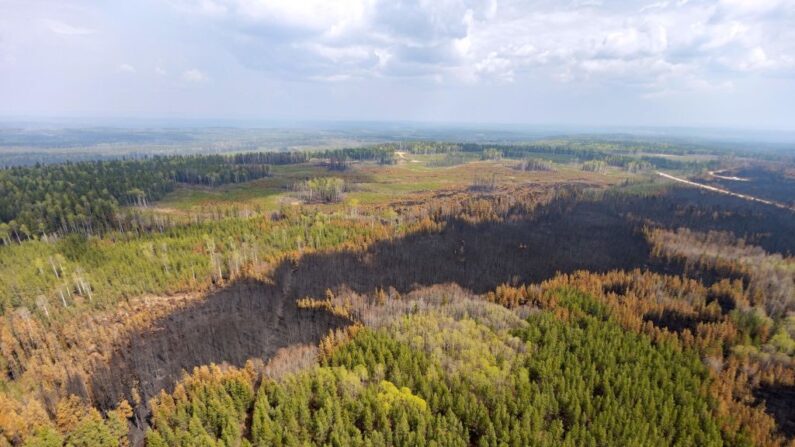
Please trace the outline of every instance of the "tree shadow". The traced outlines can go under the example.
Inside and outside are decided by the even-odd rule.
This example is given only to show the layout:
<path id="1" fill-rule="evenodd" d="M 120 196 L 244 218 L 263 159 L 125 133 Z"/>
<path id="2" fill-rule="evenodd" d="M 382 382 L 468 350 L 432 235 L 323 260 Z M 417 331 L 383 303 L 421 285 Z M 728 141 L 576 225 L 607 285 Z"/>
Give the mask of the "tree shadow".
<path id="1" fill-rule="evenodd" d="M 137 388 L 143 405 L 161 390 L 171 391 L 184 372 L 190 372 L 194 367 L 212 363 L 225 363 L 241 367 L 249 358 L 270 358 L 281 348 L 296 344 L 317 344 L 330 330 L 347 326 L 351 321 L 333 315 L 323 310 L 299 309 L 295 301 L 286 297 L 276 286 L 253 280 L 241 280 L 208 295 L 204 300 L 175 312 L 157 321 L 151 329 L 133 334 L 123 347 L 115 352 L 107 364 L 95 371 L 91 379 L 91 385 L 95 405 L 102 409 L 112 408 L 122 399 L 133 401 L 132 389 Z"/>
<path id="2" fill-rule="evenodd" d="M 449 220 L 441 232 L 414 234 L 400 239 L 377 242 L 364 251 L 351 250 L 329 253 L 314 253 L 303 256 L 297 262 L 285 263 L 278 267 L 274 276 L 292 298 L 308 296 L 322 297 L 326 289 L 348 288 L 360 294 L 391 287 L 402 293 L 424 286 L 453 282 L 476 293 L 485 293 L 500 285 L 536 282 L 553 277 L 558 272 L 571 272 L 582 269 L 604 272 L 614 269 L 647 268 L 664 271 L 664 266 L 651 262 L 649 248 L 644 238 L 624 219 L 608 210 L 601 209 L 598 203 L 582 202 L 570 209 L 540 213 L 540 217 L 507 222 L 471 223 L 456 219 Z"/>
<path id="3" fill-rule="evenodd" d="M 789 439 L 795 438 L 795 386 L 775 385 L 763 385 L 753 390 L 754 397 L 759 401 L 765 403 L 767 413 L 773 416 L 780 432 Z"/>

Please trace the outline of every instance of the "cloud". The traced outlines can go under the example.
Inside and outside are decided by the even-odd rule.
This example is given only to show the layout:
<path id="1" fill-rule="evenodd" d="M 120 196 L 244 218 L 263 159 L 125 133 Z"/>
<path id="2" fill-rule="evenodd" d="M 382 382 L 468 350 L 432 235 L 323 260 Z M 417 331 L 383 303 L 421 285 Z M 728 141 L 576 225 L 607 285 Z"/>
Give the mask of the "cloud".
<path id="1" fill-rule="evenodd" d="M 226 33 L 236 37 L 225 42 L 243 65 L 293 79 L 332 80 L 395 77 L 470 83 L 491 80 L 514 83 L 527 73 L 544 73 L 551 80 L 569 82 L 580 80 L 629 81 L 638 85 L 652 86 L 668 80 L 672 86 L 699 86 L 698 78 L 707 83 L 722 72 L 763 72 L 787 70 L 789 54 L 795 54 L 795 39 L 786 18 L 795 19 L 791 0 L 706 0 L 650 1 L 640 6 L 634 1 L 603 2 L 575 0 L 570 2 L 503 0 L 392 1 L 382 0 L 345 0 L 330 2 L 323 0 L 175 0 L 182 11 L 195 14 L 226 28 Z"/>
<path id="2" fill-rule="evenodd" d="M 224 11 L 221 15 L 202 13 L 207 9 L 203 0 L 183 0 L 178 3 L 180 9 L 233 28 L 234 38 L 226 41 L 243 64 L 261 69 L 285 73 L 293 78 L 297 72 L 307 77 L 326 77 L 337 79 L 337 75 L 360 76 L 425 76 L 449 70 L 456 65 L 460 39 L 465 39 L 473 21 L 495 17 L 497 0 L 477 0 L 434 2 L 425 0 L 394 2 L 379 0 L 345 0 L 330 2 L 323 0 L 294 1 L 214 0 L 213 11 Z"/>
<path id="3" fill-rule="evenodd" d="M 725 62 L 726 65 L 731 66 L 738 70 L 745 71 L 772 70 L 785 70 L 795 68 L 795 60 L 792 56 L 786 55 L 782 55 L 776 58 L 769 57 L 766 51 L 762 47 L 758 46 L 748 50 L 738 58 L 732 58 Z"/>
<path id="4" fill-rule="evenodd" d="M 92 29 L 75 26 L 59 21 L 51 19 L 44 19 L 42 21 L 49 30 L 55 34 L 75 36 L 90 35 L 95 33 L 96 31 Z"/>
<path id="5" fill-rule="evenodd" d="M 757 16 L 780 12 L 786 8 L 792 9 L 793 7 L 791 0 L 719 0 L 718 3 L 719 10 L 724 14 L 735 17 L 740 16 Z"/>
<path id="6" fill-rule="evenodd" d="M 208 80 L 208 77 L 201 71 L 195 68 L 186 70 L 182 74 L 182 79 L 187 82 L 194 83 L 200 83 Z"/>
<path id="7" fill-rule="evenodd" d="M 782 122 L 790 127 L 795 77 L 795 0 L 176 0 L 151 0 L 131 6 L 126 3 L 79 0 L 0 0 L 0 92 L 5 99 L 0 112 L 82 112 L 129 109 L 154 114 L 245 114 L 260 116 L 438 119 L 567 120 L 573 114 L 583 121 L 610 115 L 650 121 L 668 114 L 671 121 L 686 121 L 690 117 L 730 121 Z M 108 72 L 135 74 L 135 83 L 106 83 Z M 168 88 L 175 84 L 199 86 L 212 84 L 213 88 Z M 650 100 L 667 106 L 649 108 Z M 109 105 L 108 96 L 124 99 Z"/>

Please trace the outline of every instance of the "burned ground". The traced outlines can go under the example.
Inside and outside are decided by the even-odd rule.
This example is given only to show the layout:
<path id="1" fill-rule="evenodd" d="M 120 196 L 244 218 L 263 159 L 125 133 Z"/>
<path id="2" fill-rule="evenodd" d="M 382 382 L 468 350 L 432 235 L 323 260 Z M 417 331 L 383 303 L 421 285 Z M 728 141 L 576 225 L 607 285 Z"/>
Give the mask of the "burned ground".
<path id="1" fill-rule="evenodd" d="M 355 251 L 309 254 L 293 264 L 286 264 L 277 269 L 276 277 L 282 282 L 290 281 L 293 297 L 321 296 L 326 289 L 345 287 L 361 293 L 392 287 L 401 293 L 426 285 L 454 282 L 477 293 L 484 293 L 501 284 L 536 282 L 552 277 L 558 272 L 570 272 L 582 269 L 602 271 L 640 267 L 650 268 L 648 247 L 642 235 L 621 217 L 601 209 L 597 203 L 582 202 L 564 211 L 548 213 L 540 217 L 508 222 L 471 223 L 455 219 L 449 220 L 442 231 L 412 235 L 401 239 L 376 243 L 364 252 Z"/>
<path id="2" fill-rule="evenodd" d="M 194 367 L 211 363 L 226 363 L 242 367 L 249 358 L 271 358 L 279 349 L 295 344 L 316 343 L 331 330 L 348 325 L 349 321 L 321 310 L 299 309 L 294 300 L 288 298 L 274 285 L 252 280 L 242 280 L 211 294 L 201 302 L 180 310 L 157 322 L 151 330 L 133 335 L 122 348 L 117 351 L 107 365 L 94 373 L 91 385 L 96 406 L 109 409 L 122 399 L 133 401 L 131 390 L 135 386 L 144 402 L 162 390 L 170 391 L 185 370 L 190 372 Z"/>
<path id="3" fill-rule="evenodd" d="M 760 402 L 764 402 L 767 412 L 771 414 L 775 419 L 781 433 L 791 439 L 795 436 L 795 387 L 791 386 L 775 385 L 763 385 L 754 390 L 753 394 Z"/>

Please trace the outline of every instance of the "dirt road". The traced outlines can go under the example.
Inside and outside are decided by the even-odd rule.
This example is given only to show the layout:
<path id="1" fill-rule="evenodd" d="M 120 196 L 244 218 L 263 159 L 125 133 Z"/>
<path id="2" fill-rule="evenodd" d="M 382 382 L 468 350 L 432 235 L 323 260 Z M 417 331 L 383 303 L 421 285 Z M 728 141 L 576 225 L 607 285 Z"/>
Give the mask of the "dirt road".
<path id="1" fill-rule="evenodd" d="M 681 183 L 715 192 L 729 195 L 746 200 L 762 203 L 793 211 L 795 211 L 793 208 L 784 204 L 777 202 L 743 194 L 737 193 L 727 190 L 711 186 L 695 182 L 668 174 L 660 171 L 656 171 L 657 174 L 665 178 Z"/>

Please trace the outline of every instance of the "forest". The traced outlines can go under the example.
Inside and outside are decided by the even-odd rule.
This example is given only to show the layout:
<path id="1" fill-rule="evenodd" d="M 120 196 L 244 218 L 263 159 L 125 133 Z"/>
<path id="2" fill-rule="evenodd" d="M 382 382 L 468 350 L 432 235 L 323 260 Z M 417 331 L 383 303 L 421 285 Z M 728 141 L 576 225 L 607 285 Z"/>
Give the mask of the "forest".
<path id="1" fill-rule="evenodd" d="M 3 226 L 0 230 L 0 236 L 8 244 L 12 238 L 17 241 L 54 232 L 92 234 L 116 227 L 116 216 L 120 205 L 146 206 L 150 202 L 158 200 L 180 183 L 214 186 L 227 183 L 239 183 L 269 175 L 270 165 L 248 162 L 241 164 L 220 156 L 198 156 L 194 157 L 158 157 L 142 160 L 85 162 L 73 164 L 10 168 L 0 172 L 0 220 Z"/>
<path id="2" fill-rule="evenodd" d="M 320 150 L 147 157 L 11 167 L 0 171 L 0 370 L 0 446 L 420 446 L 630 445 L 795 446 L 795 211 L 665 180 L 656 170 L 760 197 L 795 197 L 793 160 L 700 146 L 611 138 L 574 138 L 517 143 L 419 140 Z"/>

